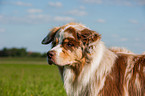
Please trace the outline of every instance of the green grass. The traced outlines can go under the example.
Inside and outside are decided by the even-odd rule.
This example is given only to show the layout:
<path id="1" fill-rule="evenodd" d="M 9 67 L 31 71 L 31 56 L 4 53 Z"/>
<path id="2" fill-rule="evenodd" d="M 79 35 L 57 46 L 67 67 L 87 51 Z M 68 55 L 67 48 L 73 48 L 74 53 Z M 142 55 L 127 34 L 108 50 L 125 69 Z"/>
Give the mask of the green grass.
<path id="1" fill-rule="evenodd" d="M 0 58 L 0 96 L 66 96 L 66 94 L 63 87 L 63 84 L 60 77 L 57 67 L 48 65 L 46 59 L 42 58 Z"/>

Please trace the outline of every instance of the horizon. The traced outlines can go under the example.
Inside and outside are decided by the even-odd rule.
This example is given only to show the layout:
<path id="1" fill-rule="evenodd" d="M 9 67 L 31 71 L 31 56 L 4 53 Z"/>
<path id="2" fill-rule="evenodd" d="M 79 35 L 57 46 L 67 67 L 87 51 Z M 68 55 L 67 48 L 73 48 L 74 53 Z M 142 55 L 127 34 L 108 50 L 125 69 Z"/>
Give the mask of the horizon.
<path id="1" fill-rule="evenodd" d="M 145 52 L 145 37 L 144 39 L 145 33 L 145 0 L 109 0 L 111 1 L 103 0 L 77 0 L 73 1 L 57 0 L 43 0 L 43 2 L 39 0 L 1 0 L 0 3 L 0 49 L 7 48 L 14 48 L 12 47 L 21 48 L 25 48 L 29 51 L 35 52 L 39 52 L 43 53 L 48 51 L 51 45 L 42 45 L 41 42 L 46 35 L 48 34 L 50 29 L 57 26 L 61 26 L 67 23 L 72 22 L 76 22 L 81 23 L 93 30 L 101 34 L 102 40 L 107 47 L 122 47 L 127 49 L 138 54 Z"/>

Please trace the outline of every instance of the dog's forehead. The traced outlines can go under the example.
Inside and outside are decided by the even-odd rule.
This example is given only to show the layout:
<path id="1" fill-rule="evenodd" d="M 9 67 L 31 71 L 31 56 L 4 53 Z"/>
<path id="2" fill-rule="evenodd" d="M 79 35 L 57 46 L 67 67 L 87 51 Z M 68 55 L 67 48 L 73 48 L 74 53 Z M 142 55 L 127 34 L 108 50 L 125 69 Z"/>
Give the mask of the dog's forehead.
<path id="1" fill-rule="evenodd" d="M 69 24 L 68 24 L 61 27 L 60 30 L 57 35 L 58 38 L 63 39 L 68 37 L 75 38 L 74 34 L 76 34 L 78 32 L 87 28 L 86 26 L 80 24 L 76 24 L 73 23 Z"/>
<path id="2" fill-rule="evenodd" d="M 67 28 L 72 27 L 76 29 L 77 30 L 82 30 L 87 27 L 81 24 L 75 23 L 70 23 L 68 24 L 67 24 L 61 27 L 62 29 L 66 30 Z"/>

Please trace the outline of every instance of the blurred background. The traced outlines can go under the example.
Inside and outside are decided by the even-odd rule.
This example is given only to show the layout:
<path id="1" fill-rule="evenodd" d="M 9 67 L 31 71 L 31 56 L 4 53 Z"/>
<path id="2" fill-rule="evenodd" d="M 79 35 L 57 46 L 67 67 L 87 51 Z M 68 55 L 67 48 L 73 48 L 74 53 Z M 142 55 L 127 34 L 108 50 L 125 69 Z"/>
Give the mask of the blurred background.
<path id="1" fill-rule="evenodd" d="M 81 23 L 85 25 L 91 29 L 101 34 L 102 34 L 102 39 L 107 47 L 117 46 L 118 47 L 124 47 L 138 54 L 139 54 L 145 51 L 145 0 L 0 0 L 0 96 L 66 96 L 60 76 L 56 66 L 50 66 L 47 64 L 46 55 L 45 53 L 50 49 L 50 45 L 42 45 L 41 42 L 46 35 L 48 34 L 50 29 L 57 26 L 61 26 L 67 23 L 72 22 L 76 22 Z"/>
<path id="2" fill-rule="evenodd" d="M 70 22 L 76 22 L 81 23 L 85 25 L 91 29 L 96 31 L 102 34 L 102 39 L 108 47 L 115 46 L 120 47 L 124 47 L 136 53 L 142 53 L 145 49 L 145 0 L 0 0 L 0 49 L 7 48 L 14 48 L 12 47 L 21 48 L 25 48 L 29 51 L 44 52 L 48 51 L 50 49 L 50 45 L 46 46 L 42 45 L 41 44 L 42 39 L 47 35 L 50 29 L 56 26 L 60 26 Z"/>

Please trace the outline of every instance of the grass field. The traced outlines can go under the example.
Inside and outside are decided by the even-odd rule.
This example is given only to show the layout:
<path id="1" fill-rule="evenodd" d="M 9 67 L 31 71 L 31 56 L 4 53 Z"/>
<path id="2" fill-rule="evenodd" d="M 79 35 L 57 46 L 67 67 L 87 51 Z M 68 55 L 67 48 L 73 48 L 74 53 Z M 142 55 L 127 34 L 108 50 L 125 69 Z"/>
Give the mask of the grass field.
<path id="1" fill-rule="evenodd" d="M 63 86 L 57 67 L 48 65 L 46 59 L 44 58 L 0 58 L 0 96 L 66 96 Z"/>

